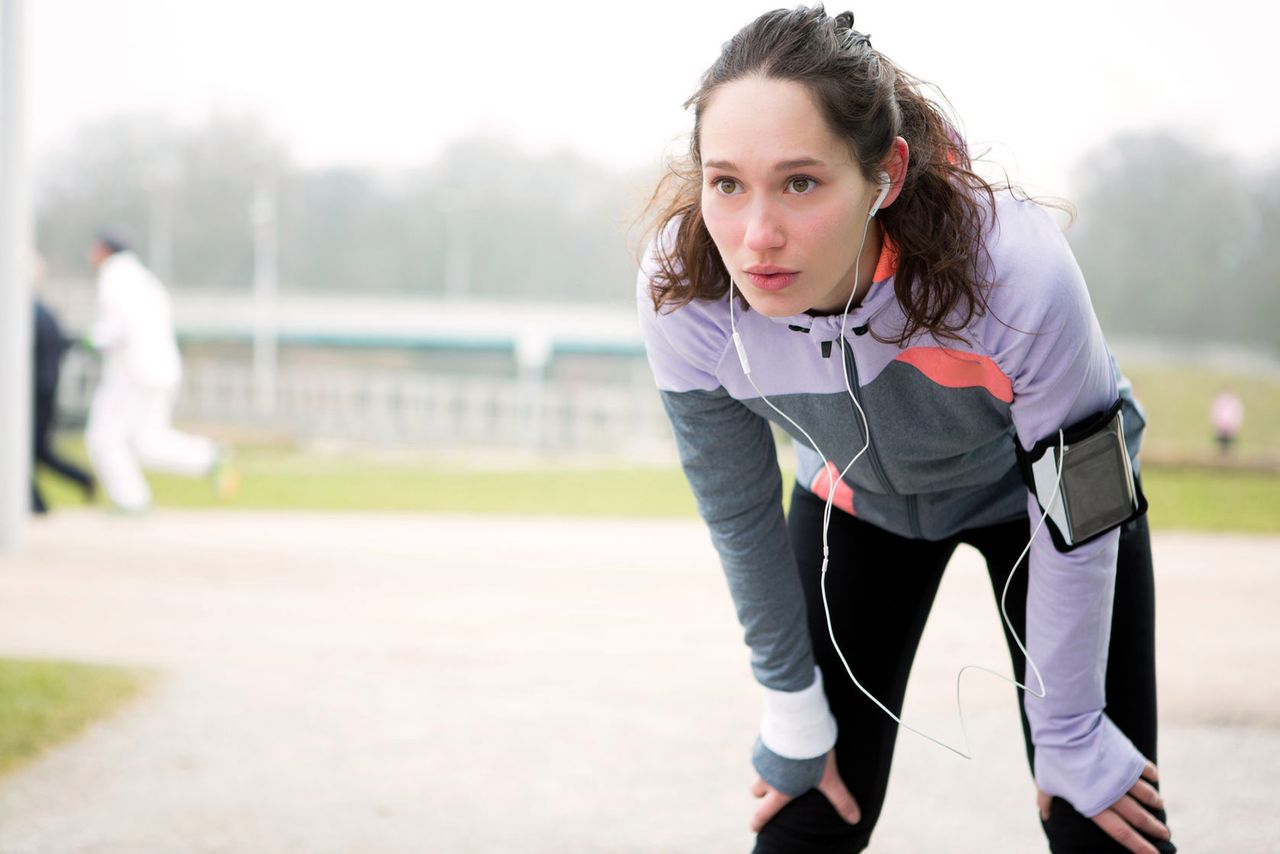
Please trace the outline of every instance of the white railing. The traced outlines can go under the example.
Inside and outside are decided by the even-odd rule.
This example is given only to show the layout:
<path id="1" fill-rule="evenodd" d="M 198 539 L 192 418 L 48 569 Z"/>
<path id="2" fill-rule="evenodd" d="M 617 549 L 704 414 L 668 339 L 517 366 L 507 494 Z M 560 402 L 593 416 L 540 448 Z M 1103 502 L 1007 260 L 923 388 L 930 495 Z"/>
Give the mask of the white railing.
<path id="1" fill-rule="evenodd" d="M 515 447 L 609 451 L 665 447 L 670 444 L 670 430 L 653 386 L 516 379 L 485 376 L 428 375 L 411 369 L 361 369 L 328 365 L 280 366 L 273 411 L 268 417 L 258 411 L 251 363 L 202 359 L 188 361 L 174 418 L 208 424 L 259 427 L 301 439 L 327 437 L 397 444 L 488 444 Z M 75 350 L 64 361 L 60 392 L 61 411 L 72 420 L 85 415 L 97 378 L 98 363 Z"/>

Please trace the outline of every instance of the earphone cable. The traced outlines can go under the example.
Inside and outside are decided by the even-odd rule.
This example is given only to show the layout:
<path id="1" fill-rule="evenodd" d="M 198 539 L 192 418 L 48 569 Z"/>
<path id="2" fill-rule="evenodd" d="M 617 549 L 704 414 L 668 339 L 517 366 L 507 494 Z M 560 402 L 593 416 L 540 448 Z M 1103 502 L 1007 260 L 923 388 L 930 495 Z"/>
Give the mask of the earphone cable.
<path id="1" fill-rule="evenodd" d="M 1045 508 L 1027 544 L 1009 572 L 1000 597 L 1000 613 L 1040 686 L 1036 689 L 985 666 L 972 664 L 962 666 L 956 676 L 956 702 L 965 748 L 961 750 L 907 724 L 862 685 L 854 674 L 835 637 L 825 582 L 830 559 L 829 530 L 836 489 L 855 463 L 870 447 L 869 425 L 865 412 L 852 388 L 852 382 L 849 375 L 846 331 L 848 315 L 857 291 L 857 282 L 861 259 L 874 209 L 865 220 L 855 262 L 855 282 L 841 317 L 839 340 L 843 373 L 846 391 L 858 411 L 863 426 L 864 444 L 842 470 L 834 478 L 830 474 L 835 468 L 810 434 L 793 419 L 768 399 L 752 377 L 744 343 L 736 325 L 733 277 L 729 277 L 728 299 L 732 339 L 748 382 L 763 402 L 784 419 L 806 438 L 828 468 L 828 492 L 823 515 L 822 548 L 823 558 L 820 573 L 820 584 L 826 622 L 831 642 L 848 676 L 858 689 L 900 726 L 966 759 L 972 758 L 961 698 L 961 681 L 965 671 L 972 669 L 986 672 L 1042 698 L 1047 695 L 1042 676 L 1008 616 L 1006 604 L 1008 590 L 1014 574 L 1028 553 L 1056 501 L 1062 475 L 1065 452 L 1065 435 L 1059 430 L 1059 452 L 1053 497 Z"/>

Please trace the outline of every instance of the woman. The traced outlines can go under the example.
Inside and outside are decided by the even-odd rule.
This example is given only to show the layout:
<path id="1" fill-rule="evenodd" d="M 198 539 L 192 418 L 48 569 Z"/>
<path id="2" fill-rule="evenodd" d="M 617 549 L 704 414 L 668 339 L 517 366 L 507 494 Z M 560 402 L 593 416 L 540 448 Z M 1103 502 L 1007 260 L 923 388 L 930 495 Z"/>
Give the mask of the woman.
<path id="1" fill-rule="evenodd" d="M 1152 577 L 1143 499 L 1133 480 L 1143 418 L 1106 348 L 1078 268 L 1060 231 L 1037 205 L 989 185 L 974 173 L 957 131 L 919 91 L 919 83 L 877 53 L 847 13 L 831 18 L 819 6 L 764 14 L 729 41 L 690 101 L 696 115 L 687 169 L 674 168 L 654 198 L 664 205 L 640 278 L 640 308 L 648 355 L 675 433 L 682 463 L 721 558 L 765 699 L 761 731 L 754 748 L 757 852 L 849 852 L 864 849 L 881 810 L 908 672 L 942 572 L 959 542 L 979 548 L 1007 614 L 1006 633 L 1016 675 L 1026 672 L 1020 712 L 1042 820 L 1052 851 L 1173 851 L 1157 787 Z M 785 520 L 770 421 L 793 435 L 797 452 L 797 485 Z"/>

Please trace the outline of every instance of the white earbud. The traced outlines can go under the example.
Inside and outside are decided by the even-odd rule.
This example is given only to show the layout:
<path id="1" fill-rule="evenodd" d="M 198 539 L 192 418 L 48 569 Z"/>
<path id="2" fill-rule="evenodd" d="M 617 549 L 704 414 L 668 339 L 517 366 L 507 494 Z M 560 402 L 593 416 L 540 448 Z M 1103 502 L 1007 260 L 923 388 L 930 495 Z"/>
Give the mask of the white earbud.
<path id="1" fill-rule="evenodd" d="M 879 172 L 879 194 L 869 211 L 868 218 L 873 218 L 879 209 L 884 200 L 887 196 L 892 186 L 891 178 L 887 172 Z"/>

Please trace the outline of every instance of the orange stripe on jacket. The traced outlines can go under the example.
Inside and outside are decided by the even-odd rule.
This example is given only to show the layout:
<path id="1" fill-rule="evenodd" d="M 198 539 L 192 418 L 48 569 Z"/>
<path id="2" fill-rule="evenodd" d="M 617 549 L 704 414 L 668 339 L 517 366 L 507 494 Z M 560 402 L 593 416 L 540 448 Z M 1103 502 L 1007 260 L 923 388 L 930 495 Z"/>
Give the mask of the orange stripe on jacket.
<path id="1" fill-rule="evenodd" d="M 1011 403 L 1013 399 L 1011 380 L 1003 374 L 993 360 L 988 357 L 963 351 L 937 347 L 913 347 L 902 352 L 894 360 L 907 363 L 915 367 L 937 384 L 953 388 L 983 387 L 994 397 L 1006 403 Z"/>
<path id="2" fill-rule="evenodd" d="M 828 497 L 831 487 L 832 480 L 838 477 L 839 470 L 832 461 L 827 461 L 824 466 L 815 476 L 809 486 L 810 491 L 820 498 L 825 501 Z M 835 494 L 832 502 L 835 507 L 851 515 L 855 515 L 853 507 L 853 491 L 847 483 L 840 479 L 836 487 Z"/>

